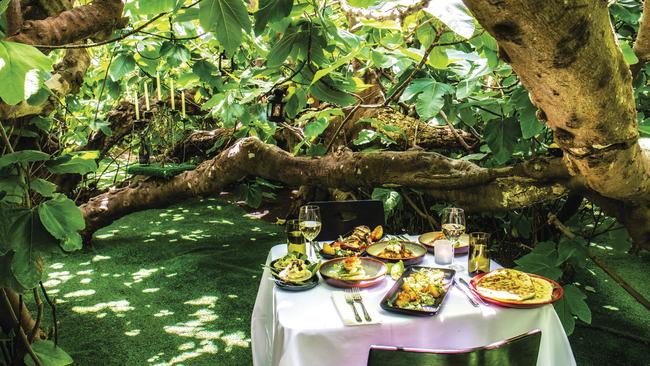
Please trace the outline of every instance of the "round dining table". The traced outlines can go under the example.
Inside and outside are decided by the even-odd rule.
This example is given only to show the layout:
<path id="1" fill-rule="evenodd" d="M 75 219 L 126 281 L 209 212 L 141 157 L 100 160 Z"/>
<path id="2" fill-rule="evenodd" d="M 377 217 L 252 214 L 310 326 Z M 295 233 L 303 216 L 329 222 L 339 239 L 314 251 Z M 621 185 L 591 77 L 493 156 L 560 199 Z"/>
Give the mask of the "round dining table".
<path id="1" fill-rule="evenodd" d="M 383 310 L 379 305 L 382 299 L 396 282 L 388 276 L 374 287 L 361 289 L 365 305 L 381 317 L 380 323 L 355 326 L 346 326 L 338 314 L 331 293 L 343 290 L 332 286 L 321 279 L 319 285 L 307 291 L 293 292 L 277 288 L 271 278 L 269 269 L 265 268 L 260 283 L 252 316 L 251 333 L 253 363 L 257 366 L 330 366 L 334 365 L 363 366 L 367 364 L 370 345 L 378 345 L 447 350 L 458 350 L 484 346 L 523 334 L 535 329 L 542 330 L 537 366 L 570 366 L 576 364 L 568 339 L 553 306 L 549 304 L 530 309 L 507 308 L 490 304 L 473 306 L 457 284 L 451 287 L 439 312 L 433 316 L 422 317 L 397 314 Z M 286 255 L 286 244 L 273 246 L 268 256 L 267 265 L 273 260 Z M 433 255 L 427 253 L 421 266 L 444 267 L 436 264 Z M 454 260 L 467 268 L 467 254 L 458 254 Z M 457 272 L 456 276 L 469 281 L 470 277 L 466 270 Z M 491 262 L 491 269 L 500 268 L 498 264 Z"/>

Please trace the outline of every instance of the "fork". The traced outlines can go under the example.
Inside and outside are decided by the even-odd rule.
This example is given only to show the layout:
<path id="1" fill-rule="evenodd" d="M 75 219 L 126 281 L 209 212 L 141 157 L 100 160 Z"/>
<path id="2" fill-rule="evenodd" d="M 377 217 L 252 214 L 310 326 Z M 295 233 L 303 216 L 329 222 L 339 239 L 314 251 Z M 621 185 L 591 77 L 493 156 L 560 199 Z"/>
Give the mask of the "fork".
<path id="1" fill-rule="evenodd" d="M 345 290 L 345 294 L 344 292 L 346 302 L 353 308 L 356 321 L 360 323 L 363 321 L 357 311 L 356 307 L 354 305 L 354 301 L 353 296 L 350 290 Z"/>
<path id="2" fill-rule="evenodd" d="M 366 321 L 371 322 L 372 320 L 368 313 L 366 308 L 363 302 L 361 294 L 358 288 L 355 288 L 351 290 L 352 296 L 354 301 L 360 304 L 363 311 L 364 315 Z"/>

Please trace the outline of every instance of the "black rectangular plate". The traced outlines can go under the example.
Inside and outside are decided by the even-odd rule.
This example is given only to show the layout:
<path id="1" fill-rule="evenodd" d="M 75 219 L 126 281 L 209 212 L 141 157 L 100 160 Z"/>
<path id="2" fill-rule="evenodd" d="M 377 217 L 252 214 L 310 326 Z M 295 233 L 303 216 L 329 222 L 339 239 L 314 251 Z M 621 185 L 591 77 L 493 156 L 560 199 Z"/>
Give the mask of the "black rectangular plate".
<path id="1" fill-rule="evenodd" d="M 439 311 L 453 283 L 453 279 L 455 275 L 456 271 L 452 269 L 432 267 L 422 266 L 408 266 L 404 272 L 391 289 L 387 293 L 380 303 L 381 308 L 387 311 L 403 314 L 421 316 L 433 316 Z M 420 269 L 435 269 L 445 272 L 444 282 L 445 292 L 444 296 L 438 298 L 433 306 L 425 307 L 421 310 L 411 309 L 405 309 L 389 305 L 389 301 L 395 298 L 402 285 L 404 279 L 412 273 Z"/>

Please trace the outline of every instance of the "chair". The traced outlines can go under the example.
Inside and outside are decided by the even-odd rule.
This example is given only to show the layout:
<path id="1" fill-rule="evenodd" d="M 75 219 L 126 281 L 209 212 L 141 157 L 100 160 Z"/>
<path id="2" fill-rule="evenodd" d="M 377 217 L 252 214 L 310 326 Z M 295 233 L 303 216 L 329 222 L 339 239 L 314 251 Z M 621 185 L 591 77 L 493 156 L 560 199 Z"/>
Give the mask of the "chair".
<path id="1" fill-rule="evenodd" d="M 502 341 L 487 346 L 461 350 L 435 350 L 371 345 L 367 366 L 536 366 L 541 338 L 541 332 L 538 328 L 527 333 Z"/>
<path id="2" fill-rule="evenodd" d="M 357 201 L 326 201 L 310 202 L 309 205 L 315 205 L 320 207 L 322 227 L 321 231 L 316 239 L 318 241 L 326 241 L 335 240 L 339 235 L 343 235 L 350 232 L 357 226 L 364 225 L 369 226 L 371 230 L 378 225 L 384 225 L 385 221 L 383 205 L 382 201 L 376 200 L 359 200 Z"/>

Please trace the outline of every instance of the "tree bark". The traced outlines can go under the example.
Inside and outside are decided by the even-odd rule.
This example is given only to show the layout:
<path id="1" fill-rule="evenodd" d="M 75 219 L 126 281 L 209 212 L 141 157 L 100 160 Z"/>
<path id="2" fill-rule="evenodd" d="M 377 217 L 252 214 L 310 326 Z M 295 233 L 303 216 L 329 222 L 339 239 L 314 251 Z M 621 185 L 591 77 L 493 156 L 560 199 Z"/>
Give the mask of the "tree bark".
<path id="1" fill-rule="evenodd" d="M 567 165 L 573 174 L 580 174 L 590 188 L 604 196 L 629 202 L 648 202 L 650 195 L 650 155 L 639 146 L 631 73 L 618 46 L 613 32 L 606 1 L 579 0 L 567 2 L 524 0 L 465 0 L 466 4 L 484 28 L 496 38 L 508 61 L 530 93 L 532 102 L 545 113 L 558 145 L 562 148 Z"/>
<path id="2" fill-rule="evenodd" d="M 149 180 L 134 186 L 115 189 L 93 198 L 81 206 L 86 222 L 86 239 L 98 229 L 129 213 L 149 208 L 165 206 L 198 195 L 218 194 L 222 189 L 246 176 L 256 176 L 295 186 L 305 185 L 318 187 L 348 189 L 363 187 L 409 187 L 423 189 L 436 198 L 457 203 L 478 211 L 520 208 L 566 195 L 569 187 L 580 187 L 581 183 L 569 175 L 560 159 L 546 160 L 542 159 L 504 168 L 483 168 L 467 161 L 451 159 L 435 153 L 420 151 L 364 153 L 355 153 L 345 148 L 322 158 L 297 157 L 277 147 L 251 137 L 242 139 L 216 157 L 201 164 L 194 170 L 183 173 L 167 181 Z"/>

